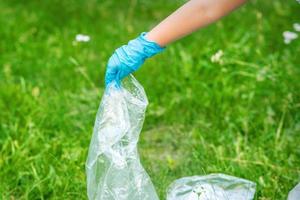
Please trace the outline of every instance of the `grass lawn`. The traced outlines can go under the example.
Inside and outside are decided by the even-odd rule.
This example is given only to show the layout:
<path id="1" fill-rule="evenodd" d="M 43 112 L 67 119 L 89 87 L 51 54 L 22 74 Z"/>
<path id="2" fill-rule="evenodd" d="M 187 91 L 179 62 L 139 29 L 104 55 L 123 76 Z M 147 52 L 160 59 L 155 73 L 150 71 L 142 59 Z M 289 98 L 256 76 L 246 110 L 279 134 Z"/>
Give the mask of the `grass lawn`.
<path id="1" fill-rule="evenodd" d="M 293 30 L 293 23 L 300 22 L 300 4 L 293 0 L 285 1 L 276 0 L 270 1 L 253 0 L 233 14 L 214 24 L 192 35 L 169 46 L 164 53 L 149 60 L 135 75 L 145 88 L 150 102 L 139 145 L 142 163 L 151 177 L 161 198 L 165 199 L 165 190 L 172 181 L 183 176 L 200 175 L 217 172 L 245 178 L 257 183 L 256 200 L 285 200 L 288 192 L 300 179 L 300 38 L 287 45 L 283 43 L 282 31 Z M 0 199 L 6 200 L 23 199 L 86 199 L 85 162 L 95 117 L 104 88 L 103 79 L 106 62 L 113 50 L 144 31 L 148 30 L 185 1 L 175 0 L 138 0 L 123 1 L 97 0 L 40 1 L 2 0 L 0 4 L 0 184 Z M 77 33 L 88 34 L 92 40 L 86 44 L 73 42 Z M 220 50 L 225 54 L 216 62 L 211 62 L 211 57 Z"/>

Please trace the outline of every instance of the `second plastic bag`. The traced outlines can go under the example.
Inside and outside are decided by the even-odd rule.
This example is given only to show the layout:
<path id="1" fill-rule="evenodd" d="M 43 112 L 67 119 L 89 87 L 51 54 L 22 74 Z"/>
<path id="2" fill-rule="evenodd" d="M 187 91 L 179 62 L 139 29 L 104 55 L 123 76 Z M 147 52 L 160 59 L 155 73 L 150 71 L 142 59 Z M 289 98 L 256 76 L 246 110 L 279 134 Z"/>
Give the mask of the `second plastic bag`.
<path id="1" fill-rule="evenodd" d="M 150 178 L 140 163 L 137 147 L 139 136 L 144 120 L 145 110 L 148 104 L 148 101 L 142 86 L 131 75 L 129 78 L 123 81 L 121 89 L 112 84 L 107 88 L 101 102 L 96 119 L 93 134 L 90 145 L 88 157 L 86 164 L 87 183 L 88 195 L 89 200 L 159 200 Z"/>
<path id="2" fill-rule="evenodd" d="M 300 200 L 300 183 L 299 183 L 289 192 L 288 196 L 288 200 Z"/>
<path id="3" fill-rule="evenodd" d="M 235 177 L 223 174 L 209 174 L 211 175 L 186 177 L 178 179 L 173 182 L 168 189 L 167 200 L 252 200 L 254 197 L 256 184 L 248 180 Z"/>

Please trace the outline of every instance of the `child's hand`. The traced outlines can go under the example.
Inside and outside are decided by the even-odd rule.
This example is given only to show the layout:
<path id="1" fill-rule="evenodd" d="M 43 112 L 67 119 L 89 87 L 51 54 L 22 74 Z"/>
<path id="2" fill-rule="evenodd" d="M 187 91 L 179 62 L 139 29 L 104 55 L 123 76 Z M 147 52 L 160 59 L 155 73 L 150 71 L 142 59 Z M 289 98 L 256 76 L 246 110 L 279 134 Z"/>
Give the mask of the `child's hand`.
<path id="1" fill-rule="evenodd" d="M 127 45 L 124 45 L 117 49 L 116 49 L 114 53 L 110 58 L 108 62 L 105 77 L 105 85 L 108 86 L 112 81 L 116 81 L 117 84 L 120 85 L 120 81 L 125 77 L 131 73 L 137 70 L 144 62 L 148 58 L 164 50 L 164 48 L 160 47 L 157 43 L 150 41 L 145 38 L 146 33 L 142 33 L 140 36 L 135 39 L 130 41 Z"/>

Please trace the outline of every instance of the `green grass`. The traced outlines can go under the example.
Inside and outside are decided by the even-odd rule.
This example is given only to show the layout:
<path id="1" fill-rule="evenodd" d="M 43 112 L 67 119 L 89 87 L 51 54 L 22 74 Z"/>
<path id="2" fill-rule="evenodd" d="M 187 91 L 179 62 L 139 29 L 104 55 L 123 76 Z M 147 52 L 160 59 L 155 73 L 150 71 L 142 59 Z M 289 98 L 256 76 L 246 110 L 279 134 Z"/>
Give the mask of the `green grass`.
<path id="1" fill-rule="evenodd" d="M 300 22 L 299 5 L 296 1 L 262 1 L 254 0 L 236 12 L 222 20 L 184 39 L 169 46 L 165 52 L 148 61 L 135 75 L 145 88 L 150 102 L 139 145 L 142 162 L 152 179 L 161 198 L 164 199 L 167 186 L 174 180 L 181 177 L 219 172 L 249 179 L 257 183 L 256 200 L 286 200 L 287 193 L 300 179 L 300 38 L 287 45 L 283 44 L 282 31 L 292 30 L 292 23 Z M 84 167 L 96 112 L 103 92 L 103 80 L 106 61 L 114 49 L 153 26 L 180 5 L 184 1 L 158 0 L 154 1 L 134 0 L 124 2 L 103 0 L 37 1 L 6 0 L 0 2 L 0 191 L 0 199 L 86 199 L 85 171 Z M 91 42 L 73 44 L 76 33 L 83 33 L 91 36 Z M 213 63 L 210 59 L 220 48 L 224 53 L 221 62 Z"/>

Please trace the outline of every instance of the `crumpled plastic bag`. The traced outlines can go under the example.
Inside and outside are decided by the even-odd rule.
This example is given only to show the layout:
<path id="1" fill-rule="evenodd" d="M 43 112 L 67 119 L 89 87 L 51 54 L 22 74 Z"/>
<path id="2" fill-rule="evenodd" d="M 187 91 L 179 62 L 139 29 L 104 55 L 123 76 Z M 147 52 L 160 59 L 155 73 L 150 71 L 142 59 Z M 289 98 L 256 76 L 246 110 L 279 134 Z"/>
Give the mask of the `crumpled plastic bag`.
<path id="1" fill-rule="evenodd" d="M 143 88 L 132 75 L 122 82 L 122 87 L 116 87 L 113 83 L 107 88 L 103 97 L 97 114 L 87 160 L 86 163 L 87 185 L 88 195 L 89 200 L 158 200 L 158 196 L 150 179 L 140 162 L 137 146 L 139 136 L 143 123 L 145 114 L 145 110 L 148 104 L 148 101 Z"/>
<path id="2" fill-rule="evenodd" d="M 299 183 L 289 192 L 288 196 L 288 200 L 300 200 L 300 183 Z"/>
<path id="3" fill-rule="evenodd" d="M 167 200 L 251 200 L 254 198 L 256 183 L 243 179 L 223 174 L 211 174 L 204 176 L 198 176 L 186 177 L 179 179 L 175 180 L 169 187 L 167 193 Z"/>

